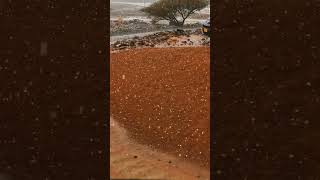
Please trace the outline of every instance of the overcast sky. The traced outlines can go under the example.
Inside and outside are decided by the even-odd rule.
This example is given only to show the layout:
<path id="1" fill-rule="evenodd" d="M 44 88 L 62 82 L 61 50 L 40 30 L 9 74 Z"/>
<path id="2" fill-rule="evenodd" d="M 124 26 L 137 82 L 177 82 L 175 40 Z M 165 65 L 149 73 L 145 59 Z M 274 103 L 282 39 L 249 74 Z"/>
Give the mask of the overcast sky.
<path id="1" fill-rule="evenodd" d="M 143 3 L 144 1 L 145 0 L 110 0 L 112 1 L 110 2 L 132 2 L 130 3 L 134 2 L 139 3 Z M 146 0 L 145 1 L 146 2 L 154 2 L 158 0 Z"/>

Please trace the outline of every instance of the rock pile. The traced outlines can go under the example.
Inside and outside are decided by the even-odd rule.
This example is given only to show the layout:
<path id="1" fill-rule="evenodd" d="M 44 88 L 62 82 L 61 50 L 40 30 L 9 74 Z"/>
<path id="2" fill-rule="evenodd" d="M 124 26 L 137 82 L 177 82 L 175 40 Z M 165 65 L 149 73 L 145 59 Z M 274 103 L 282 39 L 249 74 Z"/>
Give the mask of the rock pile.
<path id="1" fill-rule="evenodd" d="M 119 22 L 117 21 L 110 21 L 110 34 L 113 35 L 120 35 L 132 33 L 137 33 L 154 31 L 161 30 L 166 30 L 174 28 L 177 28 L 174 26 L 163 24 L 154 24 L 146 22 L 142 20 L 137 19 L 133 19 L 133 20 Z M 187 24 L 183 27 L 186 28 L 194 28 L 199 27 L 202 25 L 200 23 L 197 23 L 193 24 Z"/>
<path id="2" fill-rule="evenodd" d="M 115 43 L 111 44 L 111 49 L 114 50 L 122 50 L 130 48 L 146 47 L 167 46 L 190 46 L 199 45 L 210 46 L 210 38 L 206 36 L 201 35 L 201 30 L 186 30 L 186 31 L 179 29 L 175 30 L 177 31 L 167 31 L 155 33 L 151 35 L 149 35 L 142 37 L 137 37 L 137 36 L 131 39 L 122 40 L 120 41 L 116 41 Z"/>

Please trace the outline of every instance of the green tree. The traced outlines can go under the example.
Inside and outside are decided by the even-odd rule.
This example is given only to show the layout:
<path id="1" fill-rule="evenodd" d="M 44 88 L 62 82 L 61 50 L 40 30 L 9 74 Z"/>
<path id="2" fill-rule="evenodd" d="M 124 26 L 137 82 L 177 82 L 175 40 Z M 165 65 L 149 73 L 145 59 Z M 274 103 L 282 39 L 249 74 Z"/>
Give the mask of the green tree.
<path id="1" fill-rule="evenodd" d="M 199 11 L 204 8 L 209 4 L 209 0 L 160 0 L 142 9 L 142 12 L 144 12 L 158 20 L 168 20 L 171 25 L 182 26 L 184 25 L 185 21 L 189 16 L 197 11 Z"/>

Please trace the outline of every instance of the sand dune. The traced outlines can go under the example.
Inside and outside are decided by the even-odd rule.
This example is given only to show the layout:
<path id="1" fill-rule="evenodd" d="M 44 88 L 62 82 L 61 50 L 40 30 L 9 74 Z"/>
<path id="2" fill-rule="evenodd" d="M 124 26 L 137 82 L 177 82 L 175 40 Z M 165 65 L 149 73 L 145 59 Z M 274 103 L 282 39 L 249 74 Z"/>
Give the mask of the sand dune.
<path id="1" fill-rule="evenodd" d="M 185 47 L 183 48 L 147 48 L 123 51 L 111 54 L 111 114 L 118 123 L 111 121 L 111 159 L 113 167 L 112 171 L 115 176 L 124 177 L 146 177 L 178 179 L 209 179 L 210 149 L 209 87 L 210 51 L 208 47 Z M 119 126 L 124 126 L 123 130 Z"/>

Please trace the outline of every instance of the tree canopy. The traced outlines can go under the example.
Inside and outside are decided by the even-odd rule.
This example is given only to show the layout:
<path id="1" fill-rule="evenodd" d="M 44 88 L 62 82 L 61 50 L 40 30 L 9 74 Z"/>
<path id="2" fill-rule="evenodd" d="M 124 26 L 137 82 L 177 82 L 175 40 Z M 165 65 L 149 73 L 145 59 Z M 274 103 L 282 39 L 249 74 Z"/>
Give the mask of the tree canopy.
<path id="1" fill-rule="evenodd" d="M 192 14 L 204 8 L 209 4 L 209 0 L 160 0 L 147 7 L 143 8 L 142 11 L 159 20 L 167 20 L 171 23 L 169 24 L 175 25 L 182 26 L 187 18 Z"/>

